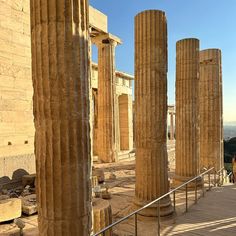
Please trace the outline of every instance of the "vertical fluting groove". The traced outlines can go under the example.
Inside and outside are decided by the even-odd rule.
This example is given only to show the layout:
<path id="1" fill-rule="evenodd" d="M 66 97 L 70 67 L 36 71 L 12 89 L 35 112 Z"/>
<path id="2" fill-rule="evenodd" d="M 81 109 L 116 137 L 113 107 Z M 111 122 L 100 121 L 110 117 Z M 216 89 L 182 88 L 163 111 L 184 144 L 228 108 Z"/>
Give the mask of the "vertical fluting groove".
<path id="1" fill-rule="evenodd" d="M 177 42 L 176 47 L 176 176 L 175 178 L 176 182 L 183 182 L 192 177 L 196 176 L 199 172 L 199 39 L 185 39 Z"/>
<path id="2" fill-rule="evenodd" d="M 90 154 L 89 111 L 89 67 L 88 44 L 88 2 L 84 0 L 60 1 L 33 0 L 30 2 L 31 12 L 32 63 L 32 76 L 34 93 L 33 98 L 34 119 L 36 131 L 35 140 L 35 147 L 37 178 L 37 189 L 39 218 L 39 229 L 40 235 L 90 235 L 91 227 L 91 198 L 90 175 L 91 158 Z"/>
<path id="3" fill-rule="evenodd" d="M 215 167 L 216 171 L 223 167 L 222 144 L 222 127 L 222 106 L 221 108 L 222 100 L 222 94 L 221 61 L 221 51 L 218 49 L 208 49 L 200 52 L 200 118 L 200 167 L 203 168 Z"/>
<path id="4" fill-rule="evenodd" d="M 97 150 L 99 158 L 102 162 L 114 162 L 116 159 L 116 135 L 115 128 L 116 130 L 115 120 L 115 116 L 118 114 L 115 114 L 114 105 L 116 97 L 116 93 L 115 88 L 116 84 L 115 71 L 115 54 L 115 49 L 116 43 L 111 40 L 104 42 L 100 42 L 96 45 L 98 45 L 98 139 L 99 145 L 97 146 Z"/>
<path id="5" fill-rule="evenodd" d="M 135 18 L 135 76 L 136 80 L 135 85 L 135 122 L 136 162 L 135 204 L 142 205 L 155 199 L 169 191 L 167 165 L 166 129 L 167 109 L 167 27 L 165 13 L 157 10 L 150 10 L 138 14 Z M 169 196 L 161 202 L 162 216 L 173 213 Z M 143 215 L 157 215 L 156 207 L 148 209 Z"/>

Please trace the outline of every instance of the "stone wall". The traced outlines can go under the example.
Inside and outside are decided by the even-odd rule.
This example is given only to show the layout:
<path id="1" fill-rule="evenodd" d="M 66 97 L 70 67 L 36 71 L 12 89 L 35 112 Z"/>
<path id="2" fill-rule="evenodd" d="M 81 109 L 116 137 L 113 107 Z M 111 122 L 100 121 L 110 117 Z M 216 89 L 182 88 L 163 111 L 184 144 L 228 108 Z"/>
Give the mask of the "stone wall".
<path id="1" fill-rule="evenodd" d="M 12 180 L 15 172 L 19 170 L 22 173 L 31 173 L 35 172 L 34 143 L 34 131 L 33 114 L 32 99 L 33 93 L 31 73 L 31 50 L 30 27 L 30 8 L 28 0 L 0 0 L 0 86 L 0 180 Z M 116 81 L 117 87 L 117 96 L 124 94 L 129 94 L 129 110 L 132 110 L 132 97 L 131 78 L 126 79 L 126 74 L 118 72 Z M 92 75 L 92 87 L 96 89 L 98 84 L 97 81 L 97 67 L 94 63 Z M 130 148 L 132 149 L 131 141 L 134 139 L 130 130 Z M 130 114 L 130 123 L 129 128 L 132 129 L 132 118 Z"/>
<path id="2" fill-rule="evenodd" d="M 35 172 L 34 161 L 34 130 L 32 106 L 32 98 L 33 92 L 31 76 L 31 58 L 30 25 L 30 17 L 29 0 L 6 0 L 4 1 L 0 1 L 0 54 L 0 177 L 7 176 L 11 179 L 13 175 L 19 168 L 23 169 L 27 172 Z"/>

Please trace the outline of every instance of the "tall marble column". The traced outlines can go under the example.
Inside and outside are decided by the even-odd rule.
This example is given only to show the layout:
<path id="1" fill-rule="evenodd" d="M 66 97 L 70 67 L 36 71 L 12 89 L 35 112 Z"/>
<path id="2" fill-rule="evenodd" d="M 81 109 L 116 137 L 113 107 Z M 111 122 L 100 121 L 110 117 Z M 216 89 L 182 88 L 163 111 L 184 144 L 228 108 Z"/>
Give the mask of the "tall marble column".
<path id="1" fill-rule="evenodd" d="M 31 0 L 31 26 L 32 48 L 32 73 L 34 94 L 33 98 L 34 118 L 36 132 L 35 137 L 35 148 L 37 175 L 37 190 L 39 231 L 41 236 L 62 235 L 90 235 L 91 229 L 91 198 L 90 175 L 91 163 L 89 125 L 89 76 L 88 31 L 88 1 L 84 0 L 61 1 Z"/>
<path id="2" fill-rule="evenodd" d="M 218 170 L 222 168 L 222 160 L 223 158 L 221 153 L 223 137 L 222 136 L 222 111 L 221 106 L 222 102 L 221 73 L 221 51 L 218 49 L 208 49 L 200 52 L 200 97 L 199 95 L 200 101 L 200 168 L 206 168 L 215 167 L 215 170 Z"/>
<path id="3" fill-rule="evenodd" d="M 180 184 L 199 174 L 199 40 L 197 39 L 191 38 L 189 39 L 184 39 L 177 42 L 176 49 L 176 130 L 176 160 L 175 185 Z"/>
<path id="4" fill-rule="evenodd" d="M 115 64 L 115 46 L 121 42 L 110 34 L 105 34 L 93 38 L 93 42 L 97 45 L 98 49 L 98 126 L 97 139 L 99 143 L 97 146 L 97 151 L 100 162 L 112 162 L 116 161 L 117 157 L 117 145 L 118 139 L 117 135 L 118 129 L 115 118 L 119 115 L 115 107 L 115 103 L 117 102 L 116 93 L 116 87 Z"/>
<path id="5" fill-rule="evenodd" d="M 167 40 L 167 25 L 165 13 L 157 10 L 150 10 L 139 13 L 135 18 L 135 125 L 136 163 L 136 174 L 135 197 L 134 203 L 140 207 L 163 195 L 169 191 L 168 174 L 166 128 L 167 130 Z M 161 203 L 161 216 L 171 215 L 173 211 L 170 198 L 168 195 Z M 149 208 L 140 213 L 148 216 L 156 216 L 158 206 L 154 205 Z"/>

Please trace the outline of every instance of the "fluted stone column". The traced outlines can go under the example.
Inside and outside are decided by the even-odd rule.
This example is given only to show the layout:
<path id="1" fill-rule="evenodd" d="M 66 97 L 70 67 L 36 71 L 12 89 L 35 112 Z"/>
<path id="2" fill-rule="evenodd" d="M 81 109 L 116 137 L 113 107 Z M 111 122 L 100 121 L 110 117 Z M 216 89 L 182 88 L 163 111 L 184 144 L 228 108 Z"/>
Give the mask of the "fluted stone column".
<path id="1" fill-rule="evenodd" d="M 97 151 L 100 162 L 112 162 L 116 161 L 117 157 L 117 145 L 116 147 L 117 135 L 116 116 L 118 116 L 117 112 L 115 108 L 116 96 L 116 88 L 115 65 L 115 48 L 117 44 L 116 40 L 108 34 L 106 34 L 94 38 L 93 41 L 98 47 L 98 127 L 97 138 L 98 140 Z"/>
<path id="2" fill-rule="evenodd" d="M 168 174 L 166 128 L 167 130 L 167 40 L 167 24 L 164 12 L 156 10 L 143 11 L 135 17 L 135 133 L 136 155 L 136 174 L 135 197 L 135 205 L 142 206 L 164 194 L 169 191 Z M 161 216 L 171 215 L 173 211 L 170 198 L 166 197 L 161 203 Z M 153 206 L 141 212 L 141 214 L 154 217 L 157 213 L 157 205 Z"/>
<path id="3" fill-rule="evenodd" d="M 91 193 L 90 172 L 91 164 L 89 126 L 89 75 L 88 34 L 88 2 L 84 0 L 61 1 L 31 0 L 31 25 L 32 47 L 32 73 L 34 93 L 33 100 L 35 127 L 36 131 L 35 140 L 35 148 L 37 175 L 37 190 L 39 233 L 43 236 L 74 235 L 89 236 L 91 231 Z"/>
<path id="4" fill-rule="evenodd" d="M 176 49 L 176 130 L 176 158 L 175 185 L 178 185 L 199 174 L 199 39 L 184 39 L 177 42 Z"/>
<path id="5" fill-rule="evenodd" d="M 170 115 L 170 140 L 174 140 L 174 113 L 171 112 Z"/>
<path id="6" fill-rule="evenodd" d="M 200 165 L 201 169 L 205 167 L 206 168 L 215 167 L 215 170 L 218 170 L 222 168 L 223 158 L 221 153 L 223 140 L 222 133 L 222 110 L 221 106 L 222 102 L 222 97 L 221 90 L 222 92 L 221 73 L 221 51 L 218 49 L 208 49 L 200 52 L 200 97 L 199 95 L 200 101 Z"/>
<path id="7" fill-rule="evenodd" d="M 221 55 L 220 68 L 220 113 L 221 125 L 220 129 L 221 135 L 221 158 L 220 156 L 221 162 L 221 166 L 224 167 L 224 133 L 223 116 L 223 89 L 222 72 L 222 57 Z"/>

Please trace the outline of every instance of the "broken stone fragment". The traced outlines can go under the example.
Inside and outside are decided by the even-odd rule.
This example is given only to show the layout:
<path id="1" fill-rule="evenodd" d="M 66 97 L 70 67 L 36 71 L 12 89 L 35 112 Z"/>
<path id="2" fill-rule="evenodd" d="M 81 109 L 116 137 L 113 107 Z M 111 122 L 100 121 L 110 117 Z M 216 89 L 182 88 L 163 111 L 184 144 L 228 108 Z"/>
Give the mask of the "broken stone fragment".
<path id="1" fill-rule="evenodd" d="M 101 196 L 102 194 L 102 199 L 111 199 L 111 194 L 106 190 L 104 191 L 102 191 Z"/>
<path id="2" fill-rule="evenodd" d="M 7 195 L 0 195 L 0 202 L 1 200 L 5 200 L 9 198 L 11 198 Z"/>
<path id="3" fill-rule="evenodd" d="M 32 174 L 28 175 L 24 175 L 22 178 L 22 183 L 23 187 L 27 186 L 28 185 L 32 187 L 34 187 L 35 180 L 36 176 L 36 174 Z"/>
<path id="4" fill-rule="evenodd" d="M 27 196 L 26 196 L 22 198 L 22 212 L 27 215 L 31 215 L 37 213 L 37 209 L 36 194 L 32 194 Z"/>
<path id="5" fill-rule="evenodd" d="M 9 199 L 1 200 L 0 201 L 0 222 L 3 222 L 15 219 L 15 218 L 19 218 L 21 216 L 21 212 L 22 204 L 21 199 L 15 198 L 7 198 Z"/>
<path id="6" fill-rule="evenodd" d="M 115 180 L 116 179 L 116 175 L 112 172 L 111 174 L 110 172 L 109 179 L 111 180 Z"/>
<path id="7" fill-rule="evenodd" d="M 3 195 L 8 195 L 8 190 L 6 189 L 2 189 L 2 191 L 1 191 Z"/>
<path id="8" fill-rule="evenodd" d="M 93 176 L 97 176 L 98 180 L 98 183 L 103 183 L 105 180 L 104 171 L 100 169 L 93 169 L 92 174 Z"/>

